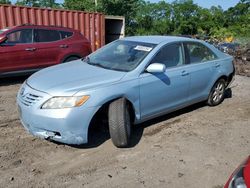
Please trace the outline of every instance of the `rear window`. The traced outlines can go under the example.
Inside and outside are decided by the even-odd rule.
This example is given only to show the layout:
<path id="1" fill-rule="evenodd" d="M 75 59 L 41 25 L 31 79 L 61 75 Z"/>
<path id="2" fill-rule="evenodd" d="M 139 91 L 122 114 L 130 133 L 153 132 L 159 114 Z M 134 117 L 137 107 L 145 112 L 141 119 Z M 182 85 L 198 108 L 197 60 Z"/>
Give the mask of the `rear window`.
<path id="1" fill-rule="evenodd" d="M 61 35 L 61 39 L 69 38 L 70 37 L 73 35 L 73 32 L 61 31 L 59 31 Z"/>
<path id="2" fill-rule="evenodd" d="M 213 60 L 217 58 L 216 56 L 210 49 L 203 45 L 199 43 L 185 43 L 185 49 L 187 52 L 188 58 L 187 56 L 188 62 L 189 63 L 197 63 L 209 61 Z"/>
<path id="3" fill-rule="evenodd" d="M 34 42 L 51 42 L 60 40 L 60 35 L 58 31 L 54 30 L 49 30 L 39 29 L 35 29 L 34 32 Z"/>

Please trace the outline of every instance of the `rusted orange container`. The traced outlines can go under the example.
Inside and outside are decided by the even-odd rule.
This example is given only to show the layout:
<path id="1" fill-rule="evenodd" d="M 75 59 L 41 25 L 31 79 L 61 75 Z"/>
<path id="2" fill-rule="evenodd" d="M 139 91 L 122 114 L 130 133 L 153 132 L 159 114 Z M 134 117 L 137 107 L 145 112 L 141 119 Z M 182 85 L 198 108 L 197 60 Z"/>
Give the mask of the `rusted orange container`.
<path id="1" fill-rule="evenodd" d="M 91 41 L 92 50 L 96 50 L 105 44 L 105 15 L 98 13 L 91 13 L 79 11 L 66 10 L 54 9 L 47 9 L 41 8 L 27 7 L 7 5 L 0 5 L 0 29 L 17 25 L 25 24 L 48 25 L 60 26 L 72 28 L 78 30 L 80 30 L 83 35 Z"/>

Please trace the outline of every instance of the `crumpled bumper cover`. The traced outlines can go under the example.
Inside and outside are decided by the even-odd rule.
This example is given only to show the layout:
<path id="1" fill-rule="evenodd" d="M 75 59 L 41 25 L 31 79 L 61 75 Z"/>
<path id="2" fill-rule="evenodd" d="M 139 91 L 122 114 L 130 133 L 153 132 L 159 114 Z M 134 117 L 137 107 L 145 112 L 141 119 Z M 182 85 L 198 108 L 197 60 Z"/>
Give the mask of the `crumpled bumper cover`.
<path id="1" fill-rule="evenodd" d="M 67 144 L 71 144 L 78 145 L 83 144 L 88 142 L 88 139 L 86 134 L 78 135 L 76 133 L 69 131 L 65 131 L 57 132 L 49 130 L 45 130 L 41 128 L 37 128 L 33 127 L 28 124 L 26 124 L 21 120 L 22 125 L 24 126 L 27 131 L 33 135 L 42 139 L 58 141 L 59 142 Z"/>
<path id="2" fill-rule="evenodd" d="M 88 128 L 91 120 L 96 110 L 95 108 L 89 109 L 85 112 L 73 114 L 68 114 L 67 116 L 60 118 L 55 116 L 53 119 L 53 113 L 50 113 L 50 117 L 43 114 L 39 115 L 25 110 L 20 107 L 22 112 L 20 114 L 20 118 L 21 122 L 27 131 L 33 135 L 43 139 L 47 139 L 56 141 L 67 144 L 74 144 L 78 145 L 83 144 L 88 142 Z"/>
<path id="3" fill-rule="evenodd" d="M 48 139 L 67 144 L 72 144 L 77 145 L 84 144 L 88 142 L 88 130 L 91 119 L 99 108 L 100 107 L 91 107 L 85 108 L 84 106 L 67 109 L 42 109 L 37 106 L 27 107 L 22 104 L 20 100 L 17 101 L 20 117 L 21 122 L 25 129 L 33 135 L 43 139 Z"/>

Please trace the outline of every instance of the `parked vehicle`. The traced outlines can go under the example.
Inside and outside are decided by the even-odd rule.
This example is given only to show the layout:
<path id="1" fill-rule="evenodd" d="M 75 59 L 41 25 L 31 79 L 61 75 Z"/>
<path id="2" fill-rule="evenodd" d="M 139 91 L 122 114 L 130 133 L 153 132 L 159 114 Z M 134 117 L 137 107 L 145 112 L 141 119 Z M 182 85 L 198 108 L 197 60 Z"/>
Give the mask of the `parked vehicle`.
<path id="1" fill-rule="evenodd" d="M 81 58 L 87 56 L 91 51 L 90 42 L 78 31 L 71 29 L 60 27 L 47 26 L 27 25 L 21 25 L 14 27 L 1 30 L 0 31 L 0 77 L 16 74 L 21 74 L 34 72 L 42 68 L 61 63 L 67 62 Z"/>
<path id="2" fill-rule="evenodd" d="M 227 53 L 231 55 L 232 54 L 236 52 L 239 48 L 240 44 L 236 43 L 220 43 L 222 44 L 218 44 L 218 49 L 225 53 Z"/>
<path id="3" fill-rule="evenodd" d="M 250 155 L 233 173 L 230 177 L 226 184 L 225 184 L 224 188 L 249 188 L 250 186 Z"/>
<path id="4" fill-rule="evenodd" d="M 221 103 L 224 98 L 225 90 L 233 79 L 234 73 L 233 58 L 205 42 L 194 39 L 179 37 L 157 36 L 142 36 L 140 37 L 129 37 L 115 41 L 91 54 L 84 59 L 70 63 L 51 67 L 37 72 L 25 81 L 18 93 L 17 100 L 21 120 L 25 128 L 35 135 L 46 139 L 50 139 L 69 144 L 77 144 L 88 143 L 88 131 L 90 123 L 98 112 L 107 113 L 111 138 L 116 147 L 127 147 L 130 141 L 131 131 L 131 126 L 153 118 L 176 110 L 195 103 L 206 100 L 208 105 L 215 106 Z"/>

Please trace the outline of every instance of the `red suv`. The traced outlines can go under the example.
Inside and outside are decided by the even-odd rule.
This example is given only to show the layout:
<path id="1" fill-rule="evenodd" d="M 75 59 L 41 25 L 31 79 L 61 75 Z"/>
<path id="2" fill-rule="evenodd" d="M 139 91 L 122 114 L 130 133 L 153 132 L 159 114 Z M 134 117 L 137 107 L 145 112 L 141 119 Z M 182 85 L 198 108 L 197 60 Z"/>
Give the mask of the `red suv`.
<path id="1" fill-rule="evenodd" d="M 78 31 L 72 29 L 61 27 L 49 26 L 27 25 L 20 25 L 22 26 L 17 26 L 0 30 L 0 77 L 16 74 L 20 74 L 33 72 L 45 67 L 78 59 L 83 57 L 91 53 L 91 46 L 89 41 Z"/>

